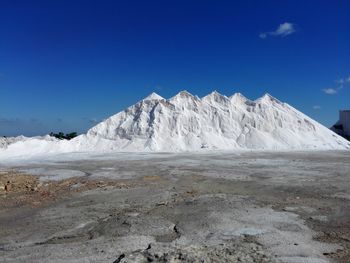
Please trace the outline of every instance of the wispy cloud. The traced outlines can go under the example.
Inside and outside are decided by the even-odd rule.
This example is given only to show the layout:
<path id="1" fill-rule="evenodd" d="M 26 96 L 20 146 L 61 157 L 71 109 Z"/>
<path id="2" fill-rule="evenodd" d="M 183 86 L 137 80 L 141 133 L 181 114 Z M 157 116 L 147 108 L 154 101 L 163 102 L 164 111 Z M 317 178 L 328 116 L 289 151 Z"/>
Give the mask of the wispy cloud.
<path id="1" fill-rule="evenodd" d="M 322 107 L 318 105 L 314 105 L 313 108 L 315 110 L 320 110 L 321 108 Z"/>
<path id="2" fill-rule="evenodd" d="M 326 88 L 322 90 L 325 94 L 332 95 L 336 94 L 338 91 L 337 89 L 331 88 Z"/>
<path id="3" fill-rule="evenodd" d="M 284 37 L 296 32 L 295 27 L 296 26 L 292 23 L 287 22 L 280 24 L 278 27 L 275 31 L 263 32 L 259 34 L 259 37 L 263 39 L 267 38 L 269 36 L 279 36 Z"/>
<path id="4" fill-rule="evenodd" d="M 339 79 L 335 81 L 336 85 L 336 87 L 334 87 L 322 89 L 323 92 L 328 95 L 332 95 L 336 94 L 345 87 L 349 85 L 350 85 L 350 76 L 348 77 Z"/>
<path id="5" fill-rule="evenodd" d="M 336 80 L 336 83 L 340 86 L 337 86 L 341 89 L 346 85 L 350 84 L 350 75 L 349 77 L 343 78 Z"/>

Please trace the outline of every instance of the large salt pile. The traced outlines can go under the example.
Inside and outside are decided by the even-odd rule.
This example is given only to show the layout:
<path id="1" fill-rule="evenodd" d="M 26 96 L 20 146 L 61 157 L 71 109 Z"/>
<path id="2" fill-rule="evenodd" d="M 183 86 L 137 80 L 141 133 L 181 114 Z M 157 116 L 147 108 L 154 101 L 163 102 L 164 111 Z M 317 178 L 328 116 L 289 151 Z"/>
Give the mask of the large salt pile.
<path id="1" fill-rule="evenodd" d="M 165 99 L 154 93 L 126 109 L 112 116 L 89 130 L 87 134 L 81 135 L 70 141 L 62 141 L 42 139 L 33 139 L 20 141 L 8 145 L 6 149 L 0 149 L 0 156 L 12 156 L 81 151 L 173 151 L 224 150 L 250 149 L 257 150 L 303 150 L 350 149 L 350 143 L 319 123 L 305 115 L 289 105 L 280 101 L 268 94 L 254 101 L 249 100 L 242 95 L 237 93 L 230 97 L 214 92 L 202 98 L 193 95 L 185 91 L 182 91 L 170 99 Z"/>

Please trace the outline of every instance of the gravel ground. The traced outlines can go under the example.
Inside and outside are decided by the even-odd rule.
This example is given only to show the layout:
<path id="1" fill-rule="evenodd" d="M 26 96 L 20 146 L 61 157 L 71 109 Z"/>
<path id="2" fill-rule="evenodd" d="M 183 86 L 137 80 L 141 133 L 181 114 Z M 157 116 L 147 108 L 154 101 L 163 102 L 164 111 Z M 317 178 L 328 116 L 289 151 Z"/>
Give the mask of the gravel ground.
<path id="1" fill-rule="evenodd" d="M 266 153 L 147 154 L 120 154 L 105 156 L 94 155 L 58 156 L 30 162 L 0 164 L 0 262 L 249 262 L 350 262 L 350 152 L 316 152 Z"/>

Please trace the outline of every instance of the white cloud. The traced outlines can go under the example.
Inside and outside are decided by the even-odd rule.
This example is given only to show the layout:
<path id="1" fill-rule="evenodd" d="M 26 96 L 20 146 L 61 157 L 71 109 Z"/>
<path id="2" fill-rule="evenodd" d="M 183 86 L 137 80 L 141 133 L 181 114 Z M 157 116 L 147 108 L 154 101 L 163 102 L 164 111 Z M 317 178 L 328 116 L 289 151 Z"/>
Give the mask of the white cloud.
<path id="1" fill-rule="evenodd" d="M 284 37 L 293 33 L 296 31 L 293 23 L 286 22 L 281 24 L 280 24 L 276 30 L 275 31 L 265 32 L 260 33 L 259 36 L 260 38 L 264 39 L 268 36 L 279 36 Z"/>
<path id="2" fill-rule="evenodd" d="M 329 95 L 333 95 L 337 93 L 339 91 L 337 89 L 329 88 L 325 88 L 327 89 L 323 89 L 322 91 L 327 94 Z"/>
<path id="3" fill-rule="evenodd" d="M 273 32 L 274 35 L 278 35 L 285 36 L 289 35 L 295 32 L 294 25 L 291 23 L 285 22 L 287 23 L 280 24 L 278 28 L 275 32 Z"/>
<path id="4" fill-rule="evenodd" d="M 321 108 L 322 107 L 318 105 L 314 105 L 313 108 L 315 110 L 320 110 Z"/>
<path id="5" fill-rule="evenodd" d="M 344 79 L 342 78 L 338 80 L 336 80 L 336 83 L 341 84 L 341 85 L 344 84 Z"/>
<path id="6" fill-rule="evenodd" d="M 341 85 L 345 84 L 350 83 L 350 76 L 346 78 L 343 78 L 339 79 L 335 82 Z"/>
<path id="7" fill-rule="evenodd" d="M 343 78 L 341 78 L 335 81 L 337 85 L 335 88 L 330 88 L 322 89 L 323 92 L 329 95 L 333 95 L 337 93 L 345 87 L 349 85 L 350 83 L 350 75 L 349 77 Z"/>
<path id="8" fill-rule="evenodd" d="M 267 37 L 267 33 L 260 33 L 259 36 L 260 38 L 265 39 Z"/>

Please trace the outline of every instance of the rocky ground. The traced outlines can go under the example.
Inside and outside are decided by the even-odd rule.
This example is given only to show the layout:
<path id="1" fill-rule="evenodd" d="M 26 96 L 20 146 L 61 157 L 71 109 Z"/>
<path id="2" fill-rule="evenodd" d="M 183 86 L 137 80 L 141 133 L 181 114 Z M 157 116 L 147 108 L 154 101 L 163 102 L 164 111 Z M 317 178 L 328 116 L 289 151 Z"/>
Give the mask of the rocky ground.
<path id="1" fill-rule="evenodd" d="M 350 262 L 350 154 L 346 152 L 254 153 L 173 154 L 123 155 L 104 157 L 98 156 L 68 161 L 56 161 L 3 164 L 0 173 L 0 262 L 299 262 Z"/>

